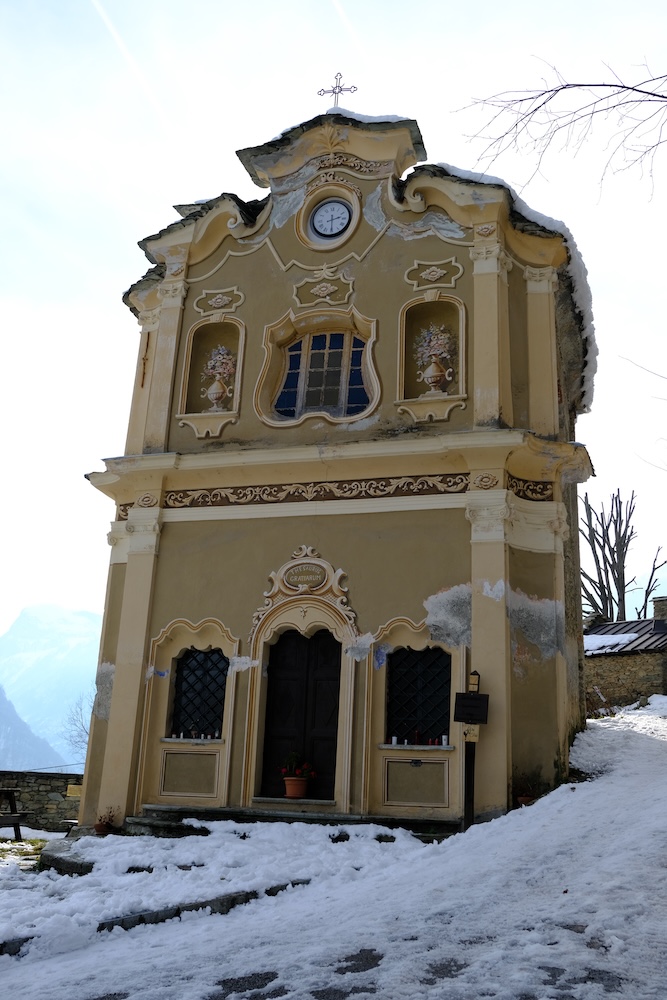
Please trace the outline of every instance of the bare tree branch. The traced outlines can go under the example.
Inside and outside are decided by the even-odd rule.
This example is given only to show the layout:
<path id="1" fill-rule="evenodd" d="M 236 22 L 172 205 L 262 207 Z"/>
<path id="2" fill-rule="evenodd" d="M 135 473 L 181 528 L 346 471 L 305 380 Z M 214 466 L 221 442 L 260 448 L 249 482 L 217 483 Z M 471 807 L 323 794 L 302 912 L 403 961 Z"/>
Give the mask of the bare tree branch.
<path id="1" fill-rule="evenodd" d="M 599 120 L 608 124 L 611 134 L 606 143 L 607 159 L 602 174 L 636 167 L 645 168 L 652 179 L 655 155 L 667 140 L 667 75 L 648 75 L 645 79 L 625 80 L 607 66 L 612 79 L 589 82 L 568 82 L 555 66 L 549 66 L 556 82 L 543 81 L 543 86 L 531 90 L 507 91 L 472 102 L 492 110 L 492 115 L 478 136 L 488 142 L 480 158 L 492 162 L 501 154 L 510 149 L 535 152 L 538 172 L 545 156 L 556 140 L 562 139 L 562 145 L 577 152 L 590 137 Z"/>
<path id="2" fill-rule="evenodd" d="M 659 586 L 659 582 L 657 578 L 657 572 L 667 564 L 667 560 L 664 560 L 660 563 L 657 562 L 662 547 L 658 547 L 653 562 L 652 567 L 647 586 L 645 590 L 643 603 L 640 608 L 636 608 L 637 618 L 648 618 L 648 603 L 651 596 Z"/>
<path id="3" fill-rule="evenodd" d="M 609 511 L 602 503 L 600 511 L 593 510 L 587 493 L 583 499 L 584 513 L 581 519 L 580 534 L 587 544 L 594 564 L 594 575 L 582 569 L 582 603 L 586 609 L 602 616 L 609 621 L 623 621 L 627 619 L 626 608 L 626 596 L 633 588 L 637 577 L 627 578 L 626 569 L 629 548 L 636 534 L 632 521 L 635 510 L 636 498 L 633 491 L 629 501 L 623 503 L 619 491 L 612 495 Z M 660 551 L 659 547 L 654 558 L 651 572 L 641 606 L 635 610 L 640 618 L 647 618 L 649 597 L 658 587 L 657 573 L 667 562 L 658 562 Z"/>
<path id="4" fill-rule="evenodd" d="M 86 755 L 91 715 L 94 699 L 94 690 L 80 694 L 70 706 L 65 717 L 62 733 L 63 739 L 67 742 L 74 753 Z"/>

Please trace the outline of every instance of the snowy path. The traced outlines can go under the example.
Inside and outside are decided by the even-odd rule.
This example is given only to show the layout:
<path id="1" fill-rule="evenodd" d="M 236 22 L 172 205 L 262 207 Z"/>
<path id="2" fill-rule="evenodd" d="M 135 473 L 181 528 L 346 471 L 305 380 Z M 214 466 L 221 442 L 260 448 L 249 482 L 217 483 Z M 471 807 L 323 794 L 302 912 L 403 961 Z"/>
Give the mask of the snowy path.
<path id="1" fill-rule="evenodd" d="M 664 945 L 667 925 L 667 698 L 652 698 L 651 707 L 592 724 L 575 744 L 572 762 L 582 769 L 603 772 L 594 781 L 562 787 L 532 806 L 437 845 L 424 845 L 399 832 L 395 843 L 377 843 L 377 828 L 349 828 L 350 841 L 333 844 L 326 828 L 269 824 L 246 827 L 248 839 L 238 837 L 239 824 L 215 824 L 210 837 L 171 841 L 88 838 L 78 843 L 96 862 L 95 872 L 81 878 L 0 870 L 4 925 L 0 936 L 35 935 L 23 958 L 0 957 L 0 975 L 4 989 L 22 1000 L 91 1000 L 111 995 L 139 1000 L 219 1000 L 228 997 L 342 1000 L 345 996 L 469 1000 L 482 996 L 508 1000 L 662 998 L 667 990 L 667 962 Z M 210 898 L 220 892 L 263 887 L 293 878 L 312 878 L 312 883 L 249 903 L 222 917 L 197 913 L 162 925 L 95 934 L 98 920 L 154 905 Z M 154 867 L 152 872 L 126 874 L 129 865 Z"/>

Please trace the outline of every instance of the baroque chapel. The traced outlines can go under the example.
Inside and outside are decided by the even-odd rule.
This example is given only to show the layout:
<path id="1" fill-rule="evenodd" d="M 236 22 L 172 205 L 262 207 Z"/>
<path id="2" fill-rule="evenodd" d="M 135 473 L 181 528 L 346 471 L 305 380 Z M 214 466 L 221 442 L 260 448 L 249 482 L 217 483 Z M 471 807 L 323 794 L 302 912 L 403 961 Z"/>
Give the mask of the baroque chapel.
<path id="1" fill-rule="evenodd" d="M 575 484 L 591 474 L 587 452 L 575 442 L 575 418 L 589 407 L 592 340 L 580 300 L 586 291 L 570 238 L 518 203 L 509 188 L 428 163 L 417 121 L 362 119 L 335 109 L 237 155 L 265 197 L 247 202 L 232 194 L 178 207 L 179 219 L 140 243 L 151 266 L 124 296 L 142 328 L 125 454 L 87 478 L 116 503 L 103 634 L 80 817 L 85 825 L 110 808 L 118 823 L 147 809 L 224 815 L 462 823 L 467 745 L 476 745 L 475 817 L 505 813 L 528 776 L 548 788 L 567 774 L 568 747 L 583 718 Z M 283 772 L 290 762 L 313 772 L 300 797 L 287 797 Z M 467 718 L 461 697 L 478 686 L 485 699 L 484 717 Z"/>

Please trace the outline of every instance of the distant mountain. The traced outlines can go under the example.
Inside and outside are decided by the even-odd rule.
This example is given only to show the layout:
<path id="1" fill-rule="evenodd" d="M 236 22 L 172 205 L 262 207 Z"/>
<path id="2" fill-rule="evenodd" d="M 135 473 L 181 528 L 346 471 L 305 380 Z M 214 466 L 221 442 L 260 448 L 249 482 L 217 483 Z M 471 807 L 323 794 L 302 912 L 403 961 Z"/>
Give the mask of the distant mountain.
<path id="1" fill-rule="evenodd" d="M 20 717 L 0 685 L 0 770 L 25 770 L 54 767 L 66 762 L 45 739 L 38 737 Z"/>
<path id="2" fill-rule="evenodd" d="M 74 755 L 62 735 L 68 711 L 80 696 L 86 698 L 94 685 L 97 665 L 102 616 L 91 612 L 77 612 L 49 605 L 40 605 L 24 609 L 8 631 L 0 637 L 0 683 L 17 714 L 39 738 L 56 751 L 57 760 L 52 763 L 78 764 L 80 755 Z M 35 766 L 49 767 L 52 761 L 47 760 Z M 0 768 L 6 766 L 0 756 Z"/>

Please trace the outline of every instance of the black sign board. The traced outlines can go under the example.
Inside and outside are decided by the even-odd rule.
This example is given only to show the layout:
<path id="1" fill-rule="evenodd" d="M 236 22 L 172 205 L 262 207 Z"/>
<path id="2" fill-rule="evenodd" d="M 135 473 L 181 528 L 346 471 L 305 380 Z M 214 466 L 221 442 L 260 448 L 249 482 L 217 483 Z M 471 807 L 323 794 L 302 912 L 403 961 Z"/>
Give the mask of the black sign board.
<path id="1" fill-rule="evenodd" d="M 465 693 L 457 692 L 455 698 L 454 721 L 470 725 L 477 724 L 486 724 L 488 717 L 488 707 L 489 695 L 470 692 Z"/>

